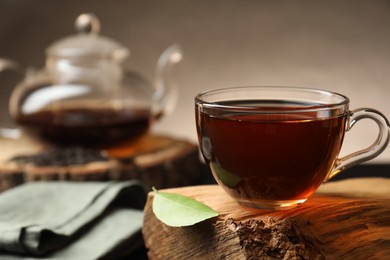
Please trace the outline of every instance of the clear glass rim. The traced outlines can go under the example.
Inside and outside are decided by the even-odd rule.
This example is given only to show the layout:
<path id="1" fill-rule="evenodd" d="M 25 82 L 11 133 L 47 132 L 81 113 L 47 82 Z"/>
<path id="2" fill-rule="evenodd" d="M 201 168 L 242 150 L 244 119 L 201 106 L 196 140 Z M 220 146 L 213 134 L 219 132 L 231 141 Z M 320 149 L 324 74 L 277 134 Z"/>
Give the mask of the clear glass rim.
<path id="1" fill-rule="evenodd" d="M 243 111 L 262 113 L 297 113 L 302 112 L 331 110 L 340 109 L 344 112 L 348 110 L 349 98 L 342 94 L 336 92 L 313 88 L 286 86 L 239 86 L 235 87 L 231 87 L 208 90 L 200 93 L 195 97 L 195 103 L 197 107 L 201 107 L 209 110 L 213 109 L 220 110 Z M 242 98 L 238 96 L 233 98 L 222 98 L 219 100 L 208 100 L 210 96 L 227 93 L 238 93 L 244 91 L 260 92 L 272 91 L 288 93 L 302 93 L 302 98 L 304 94 L 315 95 L 326 97 L 334 97 L 334 102 L 320 103 L 316 99 L 312 99 L 314 105 L 290 106 L 285 110 L 280 110 L 280 106 L 273 106 L 276 108 L 269 107 L 265 110 L 259 107 L 221 104 L 217 102 L 225 101 L 242 100 L 249 98 Z M 272 99 L 258 96 L 255 97 L 251 97 L 252 100 L 279 100 L 281 101 L 288 99 L 276 96 Z"/>

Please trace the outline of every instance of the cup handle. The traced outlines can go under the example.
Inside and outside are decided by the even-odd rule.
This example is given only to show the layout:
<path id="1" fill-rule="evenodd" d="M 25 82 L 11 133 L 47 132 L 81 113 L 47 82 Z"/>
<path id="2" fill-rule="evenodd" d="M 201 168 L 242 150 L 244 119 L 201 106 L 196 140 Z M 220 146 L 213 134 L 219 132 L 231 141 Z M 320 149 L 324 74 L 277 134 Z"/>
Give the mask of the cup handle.
<path id="1" fill-rule="evenodd" d="M 380 112 L 374 109 L 368 108 L 361 108 L 350 111 L 349 119 L 347 123 L 346 131 L 348 131 L 353 127 L 355 123 L 362 119 L 371 119 L 375 121 L 379 127 L 379 131 L 378 135 L 376 139 L 372 145 L 364 149 L 354 152 L 343 157 L 337 159 L 334 169 L 329 175 L 325 181 L 327 181 L 335 176 L 341 172 L 351 167 L 364 162 L 372 159 L 376 157 L 385 150 L 389 142 L 389 130 L 390 126 L 389 122 L 384 115 Z"/>

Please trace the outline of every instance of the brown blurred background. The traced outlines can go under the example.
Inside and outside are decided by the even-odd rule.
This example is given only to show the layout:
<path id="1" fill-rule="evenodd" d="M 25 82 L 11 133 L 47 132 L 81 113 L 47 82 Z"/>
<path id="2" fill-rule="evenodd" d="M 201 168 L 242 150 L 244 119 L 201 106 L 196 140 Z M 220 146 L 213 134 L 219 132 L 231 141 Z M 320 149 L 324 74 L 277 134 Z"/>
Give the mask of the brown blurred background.
<path id="1" fill-rule="evenodd" d="M 180 89 L 180 98 L 175 112 L 164 118 L 154 126 L 153 131 L 165 133 L 196 141 L 193 98 L 198 92 L 213 88 L 240 85 L 292 85 L 318 88 L 340 92 L 351 98 L 351 108 L 370 107 L 380 109 L 389 119 L 390 115 L 390 1 L 363 0 L 324 1 L 297 0 L 293 1 L 235 0 L 183 0 L 179 1 L 169 0 L 160 1 L 142 0 L 127 1 L 123 0 L 102 1 L 0 0 L 0 56 L 11 58 L 25 65 L 43 67 L 45 58 L 44 49 L 58 39 L 75 33 L 73 23 L 78 15 L 85 12 L 93 12 L 99 17 L 102 25 L 101 34 L 115 39 L 130 48 L 131 56 L 126 65 L 150 78 L 154 77 L 155 64 L 161 52 L 173 43 L 180 44 L 184 52 L 184 59 L 176 68 L 176 79 Z M 369 145 L 374 140 L 377 129 L 372 122 L 361 122 L 346 137 L 343 153 L 347 153 Z M 18 76 L 11 73 L 1 73 L 0 80 L 1 123 L 8 125 L 13 124 L 7 115 L 7 101 Z M 390 163 L 390 148 L 384 153 L 373 161 Z"/>

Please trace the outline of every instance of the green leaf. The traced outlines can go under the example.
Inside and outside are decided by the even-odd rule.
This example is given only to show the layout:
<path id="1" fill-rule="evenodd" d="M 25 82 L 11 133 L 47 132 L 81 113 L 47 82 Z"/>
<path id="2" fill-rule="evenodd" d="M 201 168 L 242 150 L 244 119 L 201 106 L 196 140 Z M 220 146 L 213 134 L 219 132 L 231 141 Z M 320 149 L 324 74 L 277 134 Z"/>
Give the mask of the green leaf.
<path id="1" fill-rule="evenodd" d="M 154 187 L 153 189 L 155 193 L 152 208 L 154 213 L 157 218 L 165 224 L 173 227 L 177 227 L 190 226 L 203 221 L 210 218 L 220 215 L 215 211 L 206 205 L 191 198 L 182 195 L 157 191 Z"/>
<path id="2" fill-rule="evenodd" d="M 241 177 L 224 169 L 216 163 L 215 164 L 213 161 L 212 166 L 216 174 L 221 181 L 224 185 L 230 188 L 234 188 L 235 187 L 240 183 L 241 179 Z"/>

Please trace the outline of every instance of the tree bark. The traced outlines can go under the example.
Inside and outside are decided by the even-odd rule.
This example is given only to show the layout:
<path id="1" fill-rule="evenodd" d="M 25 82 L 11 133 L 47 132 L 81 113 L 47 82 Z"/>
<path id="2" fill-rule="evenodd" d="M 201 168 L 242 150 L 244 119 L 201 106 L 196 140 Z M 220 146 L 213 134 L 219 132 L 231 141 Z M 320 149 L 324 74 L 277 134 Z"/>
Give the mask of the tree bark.
<path id="1" fill-rule="evenodd" d="M 169 189 L 161 191 L 181 194 L 191 197 L 211 207 L 219 213 L 218 217 L 187 227 L 171 227 L 164 224 L 155 217 L 152 210 L 153 192 L 149 193 L 148 200 L 145 209 L 143 235 L 150 259 L 355 259 L 388 259 L 390 255 L 390 179 L 378 178 L 363 178 L 346 180 L 324 184 L 306 203 L 294 209 L 279 211 L 265 211 L 249 209 L 239 205 L 233 200 L 217 185 L 197 186 Z"/>

